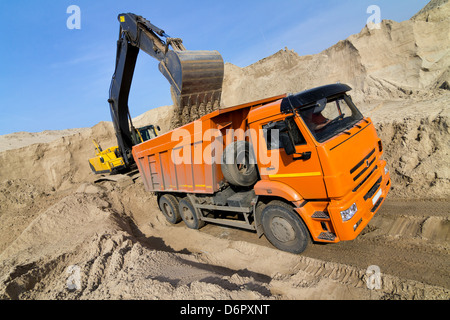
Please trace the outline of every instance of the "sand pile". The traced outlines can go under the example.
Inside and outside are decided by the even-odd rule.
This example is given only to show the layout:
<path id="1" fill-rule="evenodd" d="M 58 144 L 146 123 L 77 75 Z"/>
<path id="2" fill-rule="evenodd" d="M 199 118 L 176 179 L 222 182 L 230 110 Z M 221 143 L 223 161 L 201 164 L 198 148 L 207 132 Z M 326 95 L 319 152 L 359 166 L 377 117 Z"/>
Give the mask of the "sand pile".
<path id="1" fill-rule="evenodd" d="M 133 123 L 135 127 L 142 127 L 151 124 L 155 124 L 159 125 L 162 133 L 169 131 L 171 126 L 171 122 L 174 114 L 174 106 L 161 106 L 163 107 L 156 108 L 149 111 L 134 118 L 133 119 Z"/>
<path id="2" fill-rule="evenodd" d="M 48 143 L 39 143 L 26 147 L 7 151 L 0 153 L 0 160 L 3 164 L 3 169 L 0 173 L 0 181 L 8 180 L 13 181 L 19 179 L 26 178 L 31 184 L 52 190 L 69 188 L 75 183 L 79 183 L 88 179 L 90 172 L 90 167 L 85 165 L 88 158 L 95 156 L 92 139 L 99 141 L 104 145 L 117 145 L 111 123 L 107 122 L 101 122 L 95 126 L 72 135 L 66 136 Z"/>
<path id="3" fill-rule="evenodd" d="M 3 151 L 13 149 L 15 149 L 33 144 L 40 143 L 48 143 L 58 139 L 62 137 L 72 135 L 85 130 L 83 127 L 79 129 L 53 130 L 48 130 L 41 132 L 37 133 L 23 132 L 18 132 L 10 134 L 2 135 L 0 137 L 0 150 Z"/>
<path id="4" fill-rule="evenodd" d="M 2 298 L 49 299 L 141 299 L 198 299 L 206 297 L 228 299 L 257 299 L 264 298 L 255 290 L 231 290 L 240 285 L 232 283 L 240 281 L 244 284 L 252 281 L 257 289 L 257 280 L 219 273 L 212 268 L 203 268 L 193 255 L 156 250 L 137 240 L 132 231 L 133 225 L 129 216 L 108 201 L 107 189 L 91 185 L 82 185 L 78 191 L 65 197 L 41 213 L 23 231 L 0 255 L 0 269 L 4 271 L 0 280 L 0 294 Z M 79 290 L 68 290 L 68 282 L 79 286 Z M 206 278 L 215 279 L 214 284 L 198 281 Z M 229 288 L 218 285 L 222 282 L 227 283 Z M 70 282 L 76 277 L 76 281 Z"/>
<path id="5" fill-rule="evenodd" d="M 411 19 L 400 23 L 383 19 L 379 29 L 370 29 L 366 26 L 359 34 L 355 34 L 324 51 L 315 55 L 301 56 L 289 49 L 281 50 L 273 55 L 244 68 L 240 68 L 229 63 L 226 64 L 225 81 L 222 106 L 230 106 L 288 92 L 294 93 L 310 88 L 335 82 L 348 83 L 353 89 L 353 99 L 358 102 L 365 102 L 375 100 L 389 100 L 414 96 L 427 96 L 431 93 L 442 94 L 442 90 L 448 89 L 450 81 L 450 36 L 448 31 L 450 27 L 450 4 L 443 0 L 441 6 L 437 6 L 434 0 L 423 11 Z"/>
<path id="6" fill-rule="evenodd" d="M 450 4 L 446 1 L 433 1 L 411 19 L 404 22 L 383 21 L 379 30 L 365 29 L 317 55 L 303 56 L 286 49 L 243 69 L 227 63 L 222 106 L 228 106 L 282 93 L 293 92 L 338 81 L 350 84 L 354 89 L 352 94 L 362 111 L 376 122 L 392 175 L 393 188 L 390 198 L 402 198 L 400 202 L 386 203 L 385 208 L 355 241 L 331 246 L 314 245 L 301 257 L 276 250 L 254 234 L 207 224 L 201 231 L 188 230 L 184 225 L 170 226 L 159 213 L 155 197 L 145 192 L 140 178 L 118 175 L 116 181 L 99 181 L 90 171 L 87 160 L 94 155 L 93 138 L 106 148 L 117 144 L 111 122 L 102 122 L 91 128 L 36 134 L 19 133 L 0 137 L 0 285 L 0 299 L 297 299 L 450 299 L 448 264 L 450 222 L 448 218 L 450 203 L 438 199 L 449 199 L 450 175 L 448 163 L 450 142 L 449 115 L 450 91 L 449 31 Z M 177 116 L 174 107 L 160 107 L 133 119 L 135 126 L 158 124 L 165 133 Z M 383 273 L 381 290 L 370 290 L 367 286 L 367 267 L 372 264 L 380 265 Z"/>
<path id="7" fill-rule="evenodd" d="M 377 131 L 384 144 L 385 153 L 384 157 L 388 162 L 391 169 L 391 175 L 394 188 L 390 196 L 406 199 L 448 199 L 450 194 L 450 168 L 448 159 L 450 154 L 450 102 L 450 95 L 417 103 L 416 107 L 427 109 L 428 108 L 443 109 L 436 115 L 413 117 L 406 109 L 404 119 L 392 119 L 388 121 L 381 121 L 377 123 Z M 402 105 L 407 109 L 411 109 L 410 104 L 406 102 L 389 104 L 391 108 L 403 109 Z"/>

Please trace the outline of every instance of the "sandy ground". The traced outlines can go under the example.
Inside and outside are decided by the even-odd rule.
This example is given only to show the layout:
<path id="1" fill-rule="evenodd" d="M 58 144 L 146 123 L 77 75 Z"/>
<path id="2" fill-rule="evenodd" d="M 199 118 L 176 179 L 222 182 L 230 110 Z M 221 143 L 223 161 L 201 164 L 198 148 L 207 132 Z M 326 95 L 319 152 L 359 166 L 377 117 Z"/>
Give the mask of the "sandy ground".
<path id="1" fill-rule="evenodd" d="M 91 128 L 38 133 L 14 133 L 0 138 L 0 299 L 222 299 L 226 300 L 371 299 L 450 299 L 450 209 L 449 126 L 450 78 L 449 3 L 434 0 L 412 19 L 401 23 L 384 21 L 379 31 L 366 29 L 317 55 L 303 57 L 290 50 L 283 50 L 246 68 L 239 68 L 227 63 L 222 107 L 285 92 L 296 92 L 309 87 L 337 81 L 349 83 L 354 89 L 352 96 L 362 111 L 375 121 L 391 171 L 393 189 L 381 209 L 356 240 L 329 245 L 313 244 L 301 255 L 293 255 L 274 249 L 264 237 L 258 238 L 255 233 L 208 224 L 199 231 L 186 228 L 183 223 L 173 226 L 168 224 L 158 209 L 155 196 L 146 192 L 139 175 L 116 176 L 116 181 L 101 180 L 90 172 L 87 159 L 94 156 L 93 137 L 106 148 L 116 144 L 111 122 L 102 122 Z M 152 110 L 136 118 L 135 125 L 158 124 L 165 133 L 173 122 L 174 108 L 169 106 Z M 374 288 L 374 274 L 367 270 L 376 266 L 379 271 L 379 287 Z"/>
<path id="2" fill-rule="evenodd" d="M 254 233 L 212 225 L 208 225 L 199 231 L 188 229 L 182 224 L 170 226 L 157 210 L 155 198 L 146 194 L 139 178 L 135 182 L 126 176 L 118 182 L 83 183 L 75 190 L 28 198 L 27 209 L 2 213 L 2 226 L 15 225 L 7 230 L 13 236 L 7 239 L 2 236 L 0 262 L 2 273 L 0 290 L 3 298 L 38 299 L 278 299 L 446 299 L 450 298 L 449 265 L 449 227 L 448 215 L 450 203 L 446 201 L 409 201 L 389 200 L 357 240 L 333 245 L 313 244 L 301 257 L 274 249 L 264 238 L 259 239 Z M 380 267 L 382 284 L 381 289 L 371 291 L 367 286 L 367 268 L 372 265 Z M 80 289 L 71 291 L 67 288 L 71 265 L 80 269 Z"/>

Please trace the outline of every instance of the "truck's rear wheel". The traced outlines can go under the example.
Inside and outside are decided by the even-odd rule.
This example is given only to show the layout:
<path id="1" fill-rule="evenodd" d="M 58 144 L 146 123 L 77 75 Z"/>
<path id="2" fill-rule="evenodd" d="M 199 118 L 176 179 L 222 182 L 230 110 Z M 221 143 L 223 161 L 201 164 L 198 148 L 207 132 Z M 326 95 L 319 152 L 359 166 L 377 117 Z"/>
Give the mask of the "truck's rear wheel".
<path id="1" fill-rule="evenodd" d="M 266 206 L 262 212 L 262 216 L 261 220 L 265 235 L 271 244 L 280 250 L 296 254 L 302 253 L 307 247 L 311 241 L 309 233 L 304 223 L 291 206 L 281 201 L 272 201 Z"/>
<path id="2" fill-rule="evenodd" d="M 246 187 L 253 185 L 258 179 L 258 173 L 255 158 L 250 143 L 241 140 L 229 144 L 224 150 L 223 159 L 221 166 L 222 172 L 226 180 L 232 185 Z"/>
<path id="3" fill-rule="evenodd" d="M 159 206 L 161 211 L 165 217 L 168 222 L 172 224 L 176 224 L 180 222 L 182 219 L 179 212 L 179 205 L 177 200 L 175 196 L 169 194 L 165 194 L 160 197 L 159 202 Z"/>
<path id="4" fill-rule="evenodd" d="M 182 219 L 185 223 L 188 228 L 193 229 L 197 229 L 195 230 L 202 228 L 205 224 L 205 222 L 200 220 L 199 219 L 193 206 L 189 200 L 189 199 L 186 198 L 179 201 L 179 211 Z"/>

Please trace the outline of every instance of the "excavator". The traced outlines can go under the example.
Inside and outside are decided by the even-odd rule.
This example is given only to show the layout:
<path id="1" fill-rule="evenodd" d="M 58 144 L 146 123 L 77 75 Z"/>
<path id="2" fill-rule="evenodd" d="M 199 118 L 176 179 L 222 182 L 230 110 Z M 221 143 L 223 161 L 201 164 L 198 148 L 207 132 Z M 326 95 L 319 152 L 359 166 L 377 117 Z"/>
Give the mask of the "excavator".
<path id="1" fill-rule="evenodd" d="M 89 159 L 89 164 L 92 171 L 97 174 L 111 174 L 124 173 L 130 170 L 130 166 L 126 165 L 120 151 L 119 146 L 116 146 L 103 150 L 99 143 L 94 138 L 93 141 L 95 148 L 96 157 Z M 159 126 L 150 125 L 138 128 L 134 128 L 130 118 L 131 133 L 131 137 L 134 145 L 147 141 L 158 136 L 161 129 Z"/>
<path id="2" fill-rule="evenodd" d="M 201 115 L 202 111 L 218 110 L 220 103 L 224 73 L 224 60 L 218 51 L 192 51 L 186 50 L 181 39 L 171 37 L 163 30 L 157 27 L 141 16 L 131 13 L 118 14 L 120 26 L 119 37 L 117 44 L 116 64 L 110 87 L 108 101 L 113 124 L 118 145 L 104 151 L 94 139 L 96 157 L 89 159 L 89 163 L 92 171 L 97 174 L 113 173 L 125 173 L 136 167 L 132 154 L 132 147 L 159 135 L 159 126 L 152 125 L 141 128 L 134 128 L 130 114 L 128 104 L 129 94 L 138 55 L 141 50 L 159 61 L 159 70 L 169 82 L 171 86 L 171 95 L 177 112 L 192 121 L 195 116 Z"/>

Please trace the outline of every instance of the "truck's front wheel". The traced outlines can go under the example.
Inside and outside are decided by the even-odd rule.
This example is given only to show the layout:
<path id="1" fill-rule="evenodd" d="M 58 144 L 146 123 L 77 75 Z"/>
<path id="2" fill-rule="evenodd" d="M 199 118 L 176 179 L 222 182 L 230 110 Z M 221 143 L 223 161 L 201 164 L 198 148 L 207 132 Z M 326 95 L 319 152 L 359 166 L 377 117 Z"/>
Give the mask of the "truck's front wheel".
<path id="1" fill-rule="evenodd" d="M 302 253 L 307 247 L 311 241 L 309 233 L 305 225 L 299 216 L 294 211 L 292 207 L 281 201 L 272 201 L 266 206 L 262 212 L 262 216 L 261 220 L 265 235 L 271 244 L 280 250 L 296 254 Z"/>

